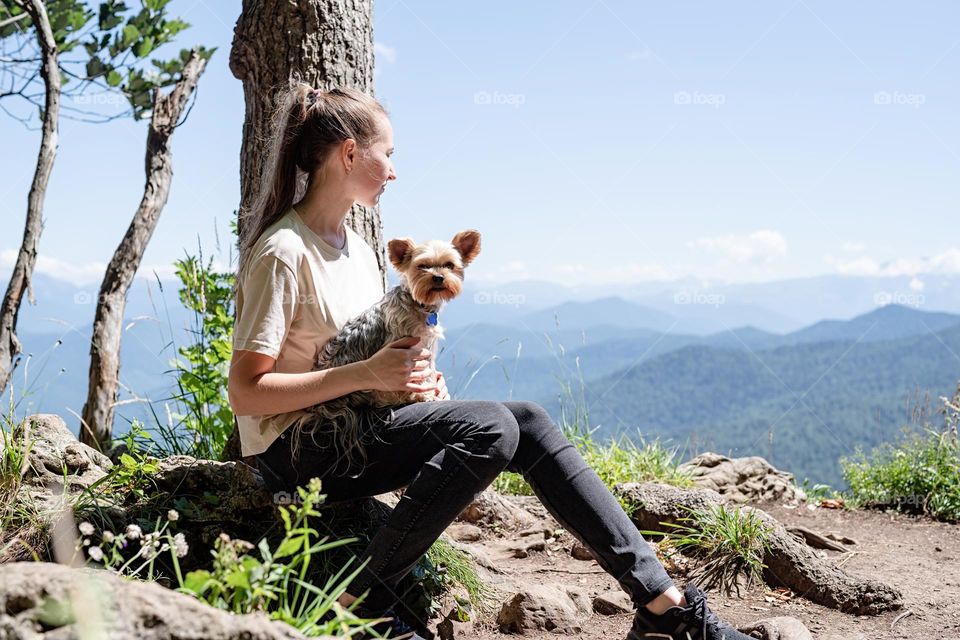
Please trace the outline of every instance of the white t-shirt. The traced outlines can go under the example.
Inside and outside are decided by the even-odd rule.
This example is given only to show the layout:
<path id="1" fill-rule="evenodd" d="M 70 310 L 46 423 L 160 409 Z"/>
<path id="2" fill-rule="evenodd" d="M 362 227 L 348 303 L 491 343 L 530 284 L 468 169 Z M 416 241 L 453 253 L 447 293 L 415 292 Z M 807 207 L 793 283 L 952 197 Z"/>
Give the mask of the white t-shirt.
<path id="1" fill-rule="evenodd" d="M 311 371 L 322 346 L 347 322 L 380 300 L 385 292 L 375 253 L 362 237 L 346 225 L 346 244 L 342 250 L 330 245 L 306 225 L 296 210 L 292 208 L 266 230 L 250 249 L 250 258 L 239 278 L 233 338 L 234 357 L 243 357 L 235 352 L 245 350 L 266 354 L 276 358 L 274 373 L 302 373 Z M 243 456 L 261 453 L 288 427 L 307 412 L 299 410 L 285 413 L 251 416 L 237 416 Z"/>

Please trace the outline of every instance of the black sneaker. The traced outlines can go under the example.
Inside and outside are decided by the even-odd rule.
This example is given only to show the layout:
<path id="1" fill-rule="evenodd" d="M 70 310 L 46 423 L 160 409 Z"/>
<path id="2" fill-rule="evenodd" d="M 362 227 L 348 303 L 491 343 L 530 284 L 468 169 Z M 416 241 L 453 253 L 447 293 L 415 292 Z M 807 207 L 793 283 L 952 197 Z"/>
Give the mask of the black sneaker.
<path id="1" fill-rule="evenodd" d="M 357 636 L 356 640 L 373 640 L 378 637 L 387 640 L 429 640 L 418 634 L 415 629 L 411 627 L 398 617 L 394 609 L 390 608 L 384 611 L 372 611 L 361 604 L 354 608 L 352 613 L 359 618 L 368 619 L 389 618 L 371 625 L 371 629 L 380 635 L 367 634 Z"/>
<path id="2" fill-rule="evenodd" d="M 638 608 L 626 640 L 756 640 L 740 632 L 719 618 L 707 605 L 706 595 L 690 582 L 686 587 L 684 595 L 687 603 L 685 607 L 673 606 L 661 615 L 654 614 L 644 607 Z"/>

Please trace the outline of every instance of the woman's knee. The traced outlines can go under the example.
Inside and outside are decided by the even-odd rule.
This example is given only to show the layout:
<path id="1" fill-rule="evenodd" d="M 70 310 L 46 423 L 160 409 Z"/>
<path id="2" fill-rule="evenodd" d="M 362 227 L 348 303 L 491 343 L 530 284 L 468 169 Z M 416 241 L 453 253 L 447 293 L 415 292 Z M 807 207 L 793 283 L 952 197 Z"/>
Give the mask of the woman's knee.
<path id="1" fill-rule="evenodd" d="M 531 401 L 510 401 L 502 403 L 511 413 L 518 424 L 520 429 L 524 431 L 530 431 L 543 430 L 550 431 L 559 430 L 558 426 L 553 420 L 545 408 L 538 403 Z"/>
<path id="2" fill-rule="evenodd" d="M 472 417 L 488 436 L 494 438 L 487 451 L 487 456 L 493 459 L 504 468 L 513 458 L 519 443 L 519 426 L 513 413 L 501 403 L 493 401 L 476 401 L 470 412 Z"/>

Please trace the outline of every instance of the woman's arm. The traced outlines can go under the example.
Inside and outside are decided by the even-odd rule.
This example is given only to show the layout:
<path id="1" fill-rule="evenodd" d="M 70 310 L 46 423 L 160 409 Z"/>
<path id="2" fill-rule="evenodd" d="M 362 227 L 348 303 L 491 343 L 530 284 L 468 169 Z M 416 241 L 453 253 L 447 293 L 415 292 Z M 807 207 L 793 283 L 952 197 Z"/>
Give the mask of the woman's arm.
<path id="1" fill-rule="evenodd" d="M 305 408 L 352 392 L 370 388 L 367 368 L 362 361 L 324 370 L 301 373 L 273 373 L 275 359 L 269 355 L 245 350 L 234 350 L 228 381 L 228 395 L 233 412 L 238 415 L 264 415 L 282 413 Z"/>
<path id="2" fill-rule="evenodd" d="M 405 337 L 386 345 L 368 359 L 328 369 L 303 373 L 278 373 L 273 371 L 275 358 L 265 354 L 246 350 L 234 350 L 228 380 L 228 396 L 235 415 L 265 415 L 283 413 L 309 407 L 359 390 L 410 391 L 433 391 L 436 387 L 428 380 L 423 379 L 429 375 L 430 351 L 416 346 L 419 340 L 415 337 Z"/>

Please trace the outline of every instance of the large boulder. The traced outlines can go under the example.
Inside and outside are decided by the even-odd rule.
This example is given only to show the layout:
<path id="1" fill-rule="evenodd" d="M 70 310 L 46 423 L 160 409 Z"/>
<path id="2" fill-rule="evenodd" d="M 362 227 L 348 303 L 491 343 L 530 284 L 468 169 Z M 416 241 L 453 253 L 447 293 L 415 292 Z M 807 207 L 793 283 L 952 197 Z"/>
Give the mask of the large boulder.
<path id="1" fill-rule="evenodd" d="M 124 579 L 108 571 L 85 568 L 81 569 L 50 563 L 28 562 L 0 565 L 0 637 L 11 640 L 38 640 L 42 638 L 71 638 L 85 636 L 108 639 L 171 640 L 293 640 L 305 637 L 288 625 L 270 620 L 263 614 L 234 615 L 211 607 L 194 598 L 151 583 Z"/>
<path id="2" fill-rule="evenodd" d="M 806 494 L 795 484 L 793 475 L 775 468 L 763 458 L 756 456 L 737 458 L 730 458 L 716 453 L 706 452 L 679 466 L 678 470 L 692 476 L 694 483 L 698 487 L 715 491 L 729 500 L 739 503 L 768 501 L 795 504 L 806 500 Z"/>

